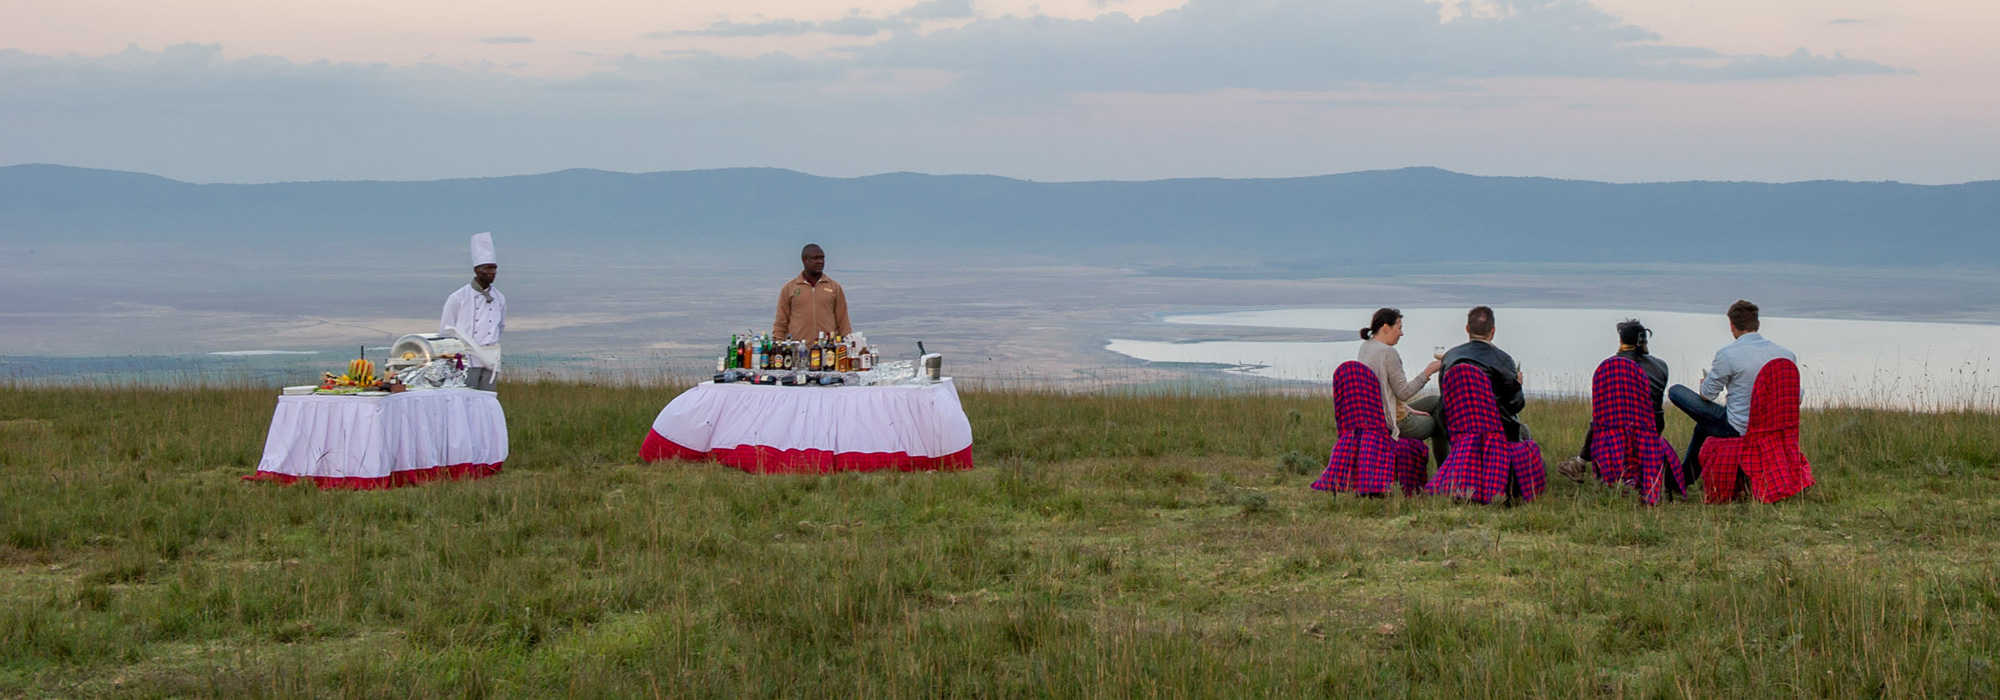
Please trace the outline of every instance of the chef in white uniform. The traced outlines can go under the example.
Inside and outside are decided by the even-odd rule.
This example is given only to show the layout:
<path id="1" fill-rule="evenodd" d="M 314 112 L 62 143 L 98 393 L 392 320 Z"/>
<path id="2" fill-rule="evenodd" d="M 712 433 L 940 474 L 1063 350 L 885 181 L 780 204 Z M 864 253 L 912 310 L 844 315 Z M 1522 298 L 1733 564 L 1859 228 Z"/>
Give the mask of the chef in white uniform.
<path id="1" fill-rule="evenodd" d="M 471 237 L 471 252 L 474 276 L 473 281 L 450 295 L 444 304 L 441 321 L 440 333 L 457 337 L 479 347 L 465 358 L 467 365 L 466 385 L 470 388 L 494 392 L 500 367 L 500 336 L 505 326 L 506 301 L 504 295 L 492 285 L 497 276 L 497 261 L 490 232 L 484 232 Z"/>

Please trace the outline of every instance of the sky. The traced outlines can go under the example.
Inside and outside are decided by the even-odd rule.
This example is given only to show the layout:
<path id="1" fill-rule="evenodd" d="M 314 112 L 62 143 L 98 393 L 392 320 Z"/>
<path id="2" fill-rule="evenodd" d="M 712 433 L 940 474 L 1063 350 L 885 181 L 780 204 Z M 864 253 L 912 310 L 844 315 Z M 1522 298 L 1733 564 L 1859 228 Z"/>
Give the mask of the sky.
<path id="1" fill-rule="evenodd" d="M 1484 175 L 1525 175 L 1627 182 L 1675 180 L 1882 180 L 1942 184 L 2000 177 L 2000 2 L 1977 0 L 857 0 L 835 3 L 800 0 L 569 0 L 0 0 L 0 164 L 45 163 L 139 171 L 199 182 L 476 177 L 593 168 L 633 172 L 734 167 L 779 167 L 838 177 L 901 171 L 992 174 L 1046 181 L 1196 177 L 1289 177 L 1422 165 Z"/>

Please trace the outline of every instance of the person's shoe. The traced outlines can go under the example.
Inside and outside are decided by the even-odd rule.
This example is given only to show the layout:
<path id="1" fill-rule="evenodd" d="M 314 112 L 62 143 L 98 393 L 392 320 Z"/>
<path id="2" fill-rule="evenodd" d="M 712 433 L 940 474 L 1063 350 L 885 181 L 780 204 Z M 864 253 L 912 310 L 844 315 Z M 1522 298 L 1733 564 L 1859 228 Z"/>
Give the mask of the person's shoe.
<path id="1" fill-rule="evenodd" d="M 1557 465 L 1557 472 L 1577 483 L 1583 483 L 1596 472 L 1594 463 L 1579 456 L 1571 458 Z"/>

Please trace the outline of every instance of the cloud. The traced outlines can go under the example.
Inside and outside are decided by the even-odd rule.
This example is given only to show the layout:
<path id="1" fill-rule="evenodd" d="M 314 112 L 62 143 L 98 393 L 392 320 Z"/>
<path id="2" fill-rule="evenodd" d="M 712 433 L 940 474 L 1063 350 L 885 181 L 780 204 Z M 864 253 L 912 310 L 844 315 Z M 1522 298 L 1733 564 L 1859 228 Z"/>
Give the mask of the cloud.
<path id="1" fill-rule="evenodd" d="M 926 0 L 904 10 L 897 15 L 900 17 L 919 20 L 949 20 L 970 18 L 976 15 L 972 0 Z"/>
<path id="2" fill-rule="evenodd" d="M 1041 103 L 1083 93 L 1202 94 L 1222 91 L 1325 92 L 1368 86 L 1438 90 L 1510 77 L 1617 78 L 1682 82 L 1795 79 L 1900 73 L 1900 68 L 1842 54 L 1728 55 L 1705 47 L 1662 44 L 1660 36 L 1581 0 L 1460 0 L 1460 12 L 1441 20 L 1440 5 L 1422 0 L 1192 0 L 1178 8 L 1137 20 L 1119 12 L 1082 20 L 1037 15 L 984 17 L 959 26 L 919 34 L 912 19 L 851 16 L 822 21 L 719 22 L 704 29 L 665 33 L 672 36 L 791 36 L 813 33 L 866 36 L 892 32 L 885 41 L 803 57 L 777 52 L 746 58 L 677 50 L 650 57 L 606 57 L 597 73 L 576 79 L 515 81 L 510 90 L 751 97 L 775 100 L 808 99 L 915 75 L 925 76 L 916 89 L 946 100 L 986 102 L 1030 97 Z M 248 89 L 271 92 L 367 89 L 418 94 L 477 92 L 509 79 L 487 70 L 292 62 L 267 55 L 224 61 L 219 44 L 183 44 L 152 52 L 135 48 L 103 57 L 50 57 L 0 50 L 0 95 L 39 89 L 57 97 L 91 89 L 155 95 Z M 972 11 L 971 0 L 929 0 L 903 9 L 902 15 L 942 17 Z M 530 37 L 488 37 L 479 41 L 528 42 Z M 21 95 L 30 104 L 49 95 Z"/>
<path id="3" fill-rule="evenodd" d="M 744 146 L 766 155 L 751 158 L 776 162 L 784 154 L 831 150 L 817 140 L 827 133 L 864 133 L 942 117 L 939 109 L 896 104 L 901 97 L 827 95 L 824 87 L 846 80 L 847 67 L 778 54 L 739 59 L 700 53 L 610 59 L 595 73 L 571 79 L 524 77 L 481 66 L 359 64 L 324 61 L 298 62 L 271 56 L 224 58 L 220 44 L 182 44 L 153 51 L 134 47 L 105 56 L 47 56 L 0 48 L 0 133 L 35 134 L 34 139 L 0 139 L 0 163 L 55 162 L 173 174 L 183 178 L 232 181 L 335 177 L 400 177 L 519 172 L 586 163 L 635 169 L 686 158 L 727 165 L 741 164 Z"/>
<path id="4" fill-rule="evenodd" d="M 863 66 L 945 70 L 959 73 L 962 88 L 1017 92 L 1201 92 L 1228 89 L 1325 90 L 1363 83 L 1429 82 L 1525 76 L 1656 79 L 1686 81 L 1797 77 L 1894 72 L 1893 67 L 1849 58 L 1725 56 L 1710 49 L 1659 44 L 1660 36 L 1581 0 L 1497 0 L 1457 3 L 1450 19 L 1441 19 L 1440 5 L 1420 0 L 1191 0 L 1184 6 L 1139 20 L 1117 12 L 1086 20 L 1042 16 L 982 18 L 962 27 L 921 34 L 906 33 L 877 45 L 851 50 Z M 1681 59 L 1722 59 L 1721 67 L 1704 67 Z"/>
<path id="5" fill-rule="evenodd" d="M 748 23 L 729 21 L 717 21 L 701 29 L 656 31 L 643 36 L 650 39 L 666 39 L 684 37 L 753 37 L 798 36 L 813 34 L 860 37 L 870 37 L 886 32 L 906 31 L 914 28 L 912 21 L 952 20 L 972 18 L 976 15 L 972 0 L 924 0 L 888 18 L 877 18 L 854 14 L 831 20 L 779 19 Z"/>
<path id="6" fill-rule="evenodd" d="M 862 16 L 847 16 L 835 20 L 813 21 L 782 19 L 756 23 L 716 22 L 703 29 L 653 32 L 644 36 L 654 39 L 697 36 L 736 37 L 799 36 L 809 34 L 828 34 L 844 36 L 868 37 L 887 31 L 894 31 L 906 28 L 908 24 L 900 20 L 871 18 Z"/>
<path id="7" fill-rule="evenodd" d="M 1879 75 L 1912 73 L 1910 71 L 1870 61 L 1851 59 L 1838 52 L 1830 56 L 1814 55 L 1804 48 L 1800 48 L 1785 57 L 1751 56 L 1736 58 L 1712 72 L 1733 79 L 1779 79 L 1809 77 L 1828 77 L 1846 75 Z"/>
<path id="8" fill-rule="evenodd" d="M 1180 8 L 1138 19 L 1117 12 L 1086 21 L 1042 16 L 990 16 L 922 33 L 929 20 L 972 8 L 961 0 L 911 4 L 895 16 L 715 24 L 699 30 L 659 36 L 887 35 L 874 43 L 796 55 L 780 52 L 745 57 L 681 50 L 599 57 L 595 71 L 565 78 L 523 77 L 491 65 L 396 65 L 293 60 L 272 56 L 226 57 L 218 44 L 187 44 L 93 56 L 48 56 L 0 48 L 0 132 L 36 137 L 0 140 L 0 162 L 55 162 L 136 169 L 202 179 L 386 176 L 511 172 L 582 164 L 640 169 L 671 163 L 713 165 L 782 164 L 838 170 L 901 152 L 896 168 L 969 162 L 1014 164 L 1018 172 L 1041 172 L 1041 159 L 1087 162 L 1105 140 L 1140 143 L 1133 130 L 1099 127 L 1125 119 L 1149 120 L 1148 133 L 1230 132 L 1208 145 L 1227 153 L 1272 122 L 1239 119 L 1244 110 L 1317 124 L 1330 113 L 1389 129 L 1419 110 L 1441 120 L 1458 113 L 1515 114 L 1518 105 L 1577 103 L 1577 94 L 1534 95 L 1502 87 L 1515 77 L 1605 78 L 1678 83 L 1784 80 L 1899 73 L 1895 67 L 1838 53 L 1739 55 L 1664 43 L 1659 36 L 1581 0 L 1488 0 L 1445 21 L 1437 4 L 1416 0 L 1191 0 Z M 1208 110 L 1183 119 L 1174 108 Z"/>
<path id="9" fill-rule="evenodd" d="M 502 36 L 484 37 L 476 39 L 476 43 L 493 44 L 529 44 L 535 41 L 532 37 L 522 36 L 510 36 Z"/>
<path id="10" fill-rule="evenodd" d="M 814 89 L 843 80 L 849 74 L 846 67 L 821 61 L 804 59 L 780 53 L 770 53 L 748 58 L 727 57 L 703 52 L 671 52 L 658 59 L 623 57 L 615 65 L 615 75 L 625 79 L 646 82 L 658 87 L 700 86 L 702 90 L 730 89 L 756 85 L 801 84 Z"/>

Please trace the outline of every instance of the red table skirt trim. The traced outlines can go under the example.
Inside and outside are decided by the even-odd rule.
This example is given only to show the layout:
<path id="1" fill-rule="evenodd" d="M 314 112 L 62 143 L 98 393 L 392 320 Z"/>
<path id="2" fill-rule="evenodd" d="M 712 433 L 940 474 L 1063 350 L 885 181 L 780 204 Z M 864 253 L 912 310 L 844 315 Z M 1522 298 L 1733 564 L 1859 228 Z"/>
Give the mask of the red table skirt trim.
<path id="1" fill-rule="evenodd" d="M 958 452 L 938 457 L 913 456 L 906 453 L 837 453 L 827 450 L 805 449 L 784 449 L 749 445 L 698 452 L 674 442 L 650 430 L 640 450 L 641 459 L 648 462 L 670 459 L 689 461 L 715 461 L 753 474 L 798 473 L 820 474 L 838 472 L 963 470 L 973 468 L 972 450 L 970 446 Z"/>
<path id="2" fill-rule="evenodd" d="M 242 478 L 248 481 L 269 481 L 281 484 L 291 484 L 301 480 L 309 480 L 321 489 L 376 490 L 411 486 L 442 479 L 476 479 L 494 475 L 500 472 L 504 463 L 481 464 L 466 463 L 423 469 L 398 471 L 384 477 L 342 477 L 302 476 L 265 471 L 260 471 Z"/>

